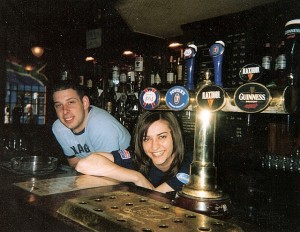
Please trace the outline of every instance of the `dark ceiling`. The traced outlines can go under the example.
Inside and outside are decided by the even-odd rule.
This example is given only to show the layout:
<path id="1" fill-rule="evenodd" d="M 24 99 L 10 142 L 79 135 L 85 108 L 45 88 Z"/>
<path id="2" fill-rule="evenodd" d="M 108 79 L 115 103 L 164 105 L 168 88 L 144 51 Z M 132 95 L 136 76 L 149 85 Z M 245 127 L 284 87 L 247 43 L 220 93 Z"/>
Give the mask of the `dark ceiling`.
<path id="1" fill-rule="evenodd" d="M 233 13 L 276 1 L 277 0 L 217 0 L 213 1 L 209 0 L 2 0 L 0 4 L 1 8 L 1 25 L 6 34 L 7 40 L 7 50 L 13 53 L 24 54 L 23 49 L 30 48 L 30 44 L 36 41 L 43 41 L 44 45 L 49 49 L 56 48 L 61 46 L 65 47 L 81 49 L 85 47 L 85 34 L 86 30 L 100 25 L 101 27 L 112 28 L 119 30 L 126 28 L 131 31 L 156 37 L 165 39 L 182 35 L 181 25 L 210 18 Z"/>
<path id="2" fill-rule="evenodd" d="M 95 27 L 95 24 L 99 23 L 101 16 L 105 13 L 106 21 L 110 21 L 114 24 L 118 23 L 123 20 L 116 14 L 113 7 L 114 1 L 80 0 L 20 0 L 5 0 L 1 2 L 1 21 L 7 36 L 8 45 L 8 50 L 14 50 L 18 47 L 30 47 L 30 44 L 38 40 L 43 42 L 46 47 L 50 48 L 62 46 L 85 46 L 85 34 L 86 30 Z M 108 12 L 104 12 L 98 9 L 103 9 Z"/>

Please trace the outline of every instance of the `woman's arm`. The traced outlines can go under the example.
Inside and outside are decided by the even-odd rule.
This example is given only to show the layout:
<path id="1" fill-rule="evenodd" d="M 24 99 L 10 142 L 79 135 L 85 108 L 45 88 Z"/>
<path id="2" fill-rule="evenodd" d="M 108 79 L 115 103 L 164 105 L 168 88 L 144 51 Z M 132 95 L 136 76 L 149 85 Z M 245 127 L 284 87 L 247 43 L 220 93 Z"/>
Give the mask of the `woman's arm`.
<path id="1" fill-rule="evenodd" d="M 121 167 L 113 162 L 114 160 L 112 153 L 94 153 L 79 160 L 76 166 L 76 170 L 81 173 L 89 175 L 99 176 L 103 176 L 111 178 L 119 181 L 126 182 L 131 182 L 138 186 L 150 189 L 154 188 L 152 184 L 140 173 L 136 171 Z"/>

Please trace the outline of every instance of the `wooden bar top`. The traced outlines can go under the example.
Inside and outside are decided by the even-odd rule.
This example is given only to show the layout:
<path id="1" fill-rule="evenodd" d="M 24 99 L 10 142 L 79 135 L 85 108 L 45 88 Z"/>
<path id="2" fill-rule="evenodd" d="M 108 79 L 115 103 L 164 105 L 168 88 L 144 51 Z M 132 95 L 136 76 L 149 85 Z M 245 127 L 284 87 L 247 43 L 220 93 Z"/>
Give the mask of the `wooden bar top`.
<path id="1" fill-rule="evenodd" d="M 89 231 L 87 228 L 73 221 L 58 214 L 57 211 L 64 203 L 70 199 L 86 196 L 94 196 L 101 193 L 107 193 L 117 191 L 127 191 L 142 195 L 163 203 L 172 204 L 172 200 L 175 196 L 171 194 L 164 194 L 138 187 L 128 183 L 119 183 L 113 180 L 107 178 L 99 177 L 96 182 L 94 177 L 86 177 L 78 173 L 73 169 L 67 166 L 61 166 L 60 171 L 42 176 L 19 175 L 0 168 L 0 225 L 1 231 L 54 231 Z M 231 219 L 225 220 L 238 226 L 247 232 L 268 231 L 290 231 L 289 228 L 281 229 L 261 227 L 253 221 L 242 220 L 234 214 Z M 53 190 L 46 193 L 40 189 L 42 183 L 45 185 L 49 184 L 49 178 L 54 186 L 47 187 Z M 76 186 L 69 185 L 72 179 L 76 179 Z M 292 228 L 299 229 L 300 225 L 291 225 Z M 238 214 L 239 210 L 233 213 Z"/>

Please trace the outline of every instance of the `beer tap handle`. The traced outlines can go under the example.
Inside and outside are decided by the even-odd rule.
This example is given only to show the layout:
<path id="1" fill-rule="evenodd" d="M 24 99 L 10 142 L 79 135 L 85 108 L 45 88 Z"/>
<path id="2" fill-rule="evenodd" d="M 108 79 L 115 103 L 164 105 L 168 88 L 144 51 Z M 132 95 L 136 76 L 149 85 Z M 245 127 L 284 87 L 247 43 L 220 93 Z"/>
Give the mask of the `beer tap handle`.
<path id="1" fill-rule="evenodd" d="M 223 55 L 225 48 L 225 43 L 222 41 L 217 41 L 210 47 L 209 52 L 212 57 L 214 66 L 214 80 L 215 84 L 221 87 L 223 87 L 222 76 L 222 71 Z"/>
<path id="2" fill-rule="evenodd" d="M 187 80 L 185 84 L 184 83 L 184 87 L 188 90 L 194 91 L 195 88 L 194 83 L 194 74 L 195 58 L 197 50 L 197 46 L 193 44 L 191 44 L 185 49 L 184 54 L 184 56 L 186 68 L 187 74 Z"/>

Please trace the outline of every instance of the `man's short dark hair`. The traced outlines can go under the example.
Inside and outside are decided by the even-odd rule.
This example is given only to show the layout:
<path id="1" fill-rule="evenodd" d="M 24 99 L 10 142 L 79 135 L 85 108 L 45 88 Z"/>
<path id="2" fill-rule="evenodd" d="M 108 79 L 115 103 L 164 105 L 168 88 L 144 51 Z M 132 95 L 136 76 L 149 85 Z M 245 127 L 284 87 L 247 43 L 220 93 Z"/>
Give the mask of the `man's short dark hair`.
<path id="1" fill-rule="evenodd" d="M 80 98 L 81 100 L 85 95 L 85 94 L 84 90 L 82 86 L 71 81 L 61 81 L 54 83 L 54 85 L 52 87 L 52 97 L 55 92 L 63 90 L 72 89 L 76 91 Z"/>

